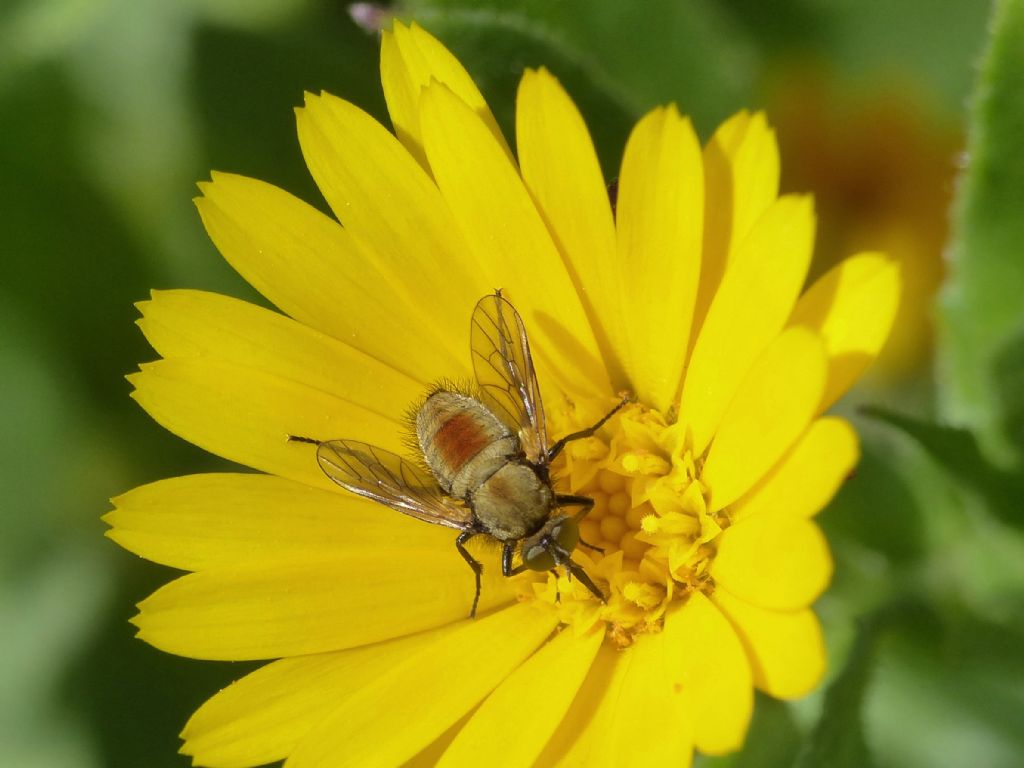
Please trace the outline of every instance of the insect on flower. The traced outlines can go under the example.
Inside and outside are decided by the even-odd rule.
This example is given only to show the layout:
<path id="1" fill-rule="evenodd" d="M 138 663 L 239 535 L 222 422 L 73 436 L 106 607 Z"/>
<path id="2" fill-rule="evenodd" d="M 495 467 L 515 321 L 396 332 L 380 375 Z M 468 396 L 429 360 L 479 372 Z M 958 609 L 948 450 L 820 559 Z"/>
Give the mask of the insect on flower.
<path id="1" fill-rule="evenodd" d="M 545 572 L 562 566 L 602 602 L 605 596 L 571 555 L 578 544 L 598 549 L 580 540 L 578 522 L 595 503 L 589 497 L 556 493 L 551 483 L 550 464 L 570 441 L 591 436 L 629 400 L 628 396 L 593 426 L 564 436 L 549 447 L 542 402 L 524 325 L 516 309 L 498 291 L 478 301 L 471 319 L 471 353 L 479 391 L 473 396 L 441 387 L 434 389 L 414 414 L 416 441 L 429 473 L 398 455 L 362 442 L 344 439 L 322 441 L 291 435 L 289 440 L 317 445 L 317 461 L 327 476 L 343 488 L 424 521 L 461 530 L 455 546 L 475 573 L 475 593 L 470 616 L 475 617 L 481 589 L 482 566 L 464 546 L 475 536 L 486 535 L 502 544 L 502 575 L 509 577 L 528 569 Z M 557 510 L 571 506 L 581 507 L 575 516 Z M 512 566 L 518 549 L 521 564 Z"/>

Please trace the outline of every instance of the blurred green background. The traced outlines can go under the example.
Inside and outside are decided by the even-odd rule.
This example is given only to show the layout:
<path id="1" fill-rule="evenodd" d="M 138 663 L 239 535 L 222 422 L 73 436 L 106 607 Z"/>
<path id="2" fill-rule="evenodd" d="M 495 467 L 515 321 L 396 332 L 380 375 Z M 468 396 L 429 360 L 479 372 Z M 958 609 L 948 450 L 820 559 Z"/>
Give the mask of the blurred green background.
<path id="1" fill-rule="evenodd" d="M 1004 2 L 994 44 L 990 6 L 979 0 L 789 0 L 768 5 L 754 0 L 589 0 L 413 0 L 393 10 L 426 26 L 450 46 L 478 80 L 504 128 L 511 125 L 514 88 L 523 66 L 545 65 L 563 80 L 586 116 L 610 179 L 631 123 L 648 108 L 674 99 L 706 138 L 717 123 L 741 107 L 766 108 L 780 135 L 784 190 L 815 192 L 821 217 L 815 272 L 858 248 L 886 248 L 904 263 L 907 297 L 892 344 L 869 378 L 844 407 L 865 437 L 861 469 L 822 517 L 838 562 L 834 586 L 819 604 L 830 646 L 830 683 L 793 706 L 761 699 L 745 752 L 704 765 L 761 766 L 1021 766 L 1024 762 L 1024 551 L 1020 461 L 1024 420 L 1024 253 L 1024 151 L 1024 13 L 1019 2 Z M 174 574 L 127 554 L 102 537 L 107 498 L 140 483 L 226 465 L 164 432 L 130 401 L 123 375 L 153 355 L 134 326 L 134 304 L 152 288 L 197 287 L 263 302 L 225 265 L 205 236 L 189 199 L 212 168 L 263 178 L 325 208 L 301 161 L 292 112 L 305 89 L 334 91 L 384 119 L 375 33 L 356 24 L 346 3 L 303 0 L 8 0 L 0 10 L 0 243 L 1 498 L 0 589 L 0 766 L 185 766 L 176 733 L 200 702 L 253 665 L 186 661 L 157 652 L 132 637 L 132 605 Z M 957 201 L 950 217 L 956 172 L 968 167 Z"/>

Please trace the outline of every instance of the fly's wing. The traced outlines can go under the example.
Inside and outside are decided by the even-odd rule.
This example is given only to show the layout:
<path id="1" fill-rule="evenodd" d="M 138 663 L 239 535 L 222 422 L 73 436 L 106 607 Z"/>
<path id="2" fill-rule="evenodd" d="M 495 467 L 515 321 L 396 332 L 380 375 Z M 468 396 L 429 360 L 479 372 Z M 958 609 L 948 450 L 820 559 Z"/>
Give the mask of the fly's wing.
<path id="1" fill-rule="evenodd" d="M 547 440 L 543 407 L 524 324 L 516 309 L 498 293 L 484 297 L 477 304 L 473 312 L 471 326 L 471 347 L 474 369 L 484 403 L 509 427 L 518 433 L 527 459 L 537 464 L 547 459 Z"/>
<path id="2" fill-rule="evenodd" d="M 321 442 L 317 450 L 318 463 L 329 478 L 350 492 L 373 500 L 423 521 L 464 530 L 473 523 L 472 511 L 444 495 L 431 476 L 410 462 L 395 454 L 362 442 L 344 439 Z"/>

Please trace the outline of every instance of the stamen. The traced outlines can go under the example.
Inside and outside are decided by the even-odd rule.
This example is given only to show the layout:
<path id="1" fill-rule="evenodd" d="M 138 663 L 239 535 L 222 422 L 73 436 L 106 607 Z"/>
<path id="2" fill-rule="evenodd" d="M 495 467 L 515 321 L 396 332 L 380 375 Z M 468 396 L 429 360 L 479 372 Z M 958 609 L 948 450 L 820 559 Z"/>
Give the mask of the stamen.
<path id="1" fill-rule="evenodd" d="M 568 579 L 567 574 L 549 575 L 547 585 L 536 584 L 530 594 L 558 609 L 561 621 L 582 630 L 602 620 L 612 640 L 620 646 L 630 645 L 638 634 L 660 631 L 664 611 L 673 600 L 683 600 L 696 589 L 709 594 L 714 586 L 706 573 L 715 552 L 714 540 L 728 521 L 723 513 L 708 514 L 707 491 L 697 478 L 698 464 L 679 438 L 679 430 L 661 415 L 641 405 L 630 402 L 590 439 L 568 444 L 556 463 L 554 475 L 562 479 L 557 490 L 592 498 L 595 504 L 579 524 L 580 539 L 603 549 L 603 553 L 578 546 L 572 557 L 609 599 L 602 606 L 578 579 Z M 567 414 L 549 414 L 558 434 L 567 434 L 581 427 Z"/>

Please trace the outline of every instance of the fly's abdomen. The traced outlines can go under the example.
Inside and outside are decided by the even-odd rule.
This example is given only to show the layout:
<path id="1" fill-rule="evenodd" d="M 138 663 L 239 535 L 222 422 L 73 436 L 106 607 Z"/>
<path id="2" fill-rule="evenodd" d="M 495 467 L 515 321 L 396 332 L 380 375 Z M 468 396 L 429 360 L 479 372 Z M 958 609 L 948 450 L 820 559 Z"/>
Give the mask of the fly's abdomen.
<path id="1" fill-rule="evenodd" d="M 480 402 L 469 396 L 442 390 L 431 395 L 416 414 L 417 437 L 426 462 L 443 489 L 456 498 L 464 499 L 519 451 L 518 441 L 511 431 Z"/>

